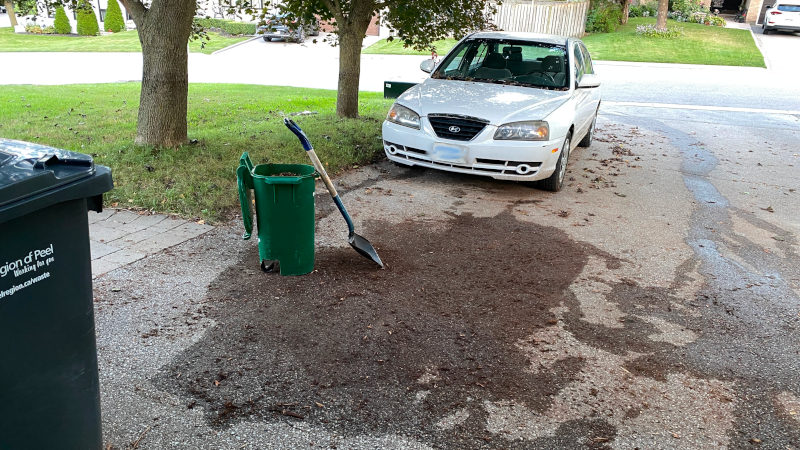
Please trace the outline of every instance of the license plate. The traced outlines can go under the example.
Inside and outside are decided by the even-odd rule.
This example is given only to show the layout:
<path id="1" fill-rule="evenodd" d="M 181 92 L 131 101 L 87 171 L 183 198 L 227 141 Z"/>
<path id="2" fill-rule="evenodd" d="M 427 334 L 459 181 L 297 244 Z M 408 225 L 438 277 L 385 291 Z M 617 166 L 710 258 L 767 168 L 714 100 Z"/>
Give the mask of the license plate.
<path id="1" fill-rule="evenodd" d="M 437 161 L 466 164 L 466 149 L 458 146 L 442 144 L 436 144 L 433 148 L 432 158 Z"/>

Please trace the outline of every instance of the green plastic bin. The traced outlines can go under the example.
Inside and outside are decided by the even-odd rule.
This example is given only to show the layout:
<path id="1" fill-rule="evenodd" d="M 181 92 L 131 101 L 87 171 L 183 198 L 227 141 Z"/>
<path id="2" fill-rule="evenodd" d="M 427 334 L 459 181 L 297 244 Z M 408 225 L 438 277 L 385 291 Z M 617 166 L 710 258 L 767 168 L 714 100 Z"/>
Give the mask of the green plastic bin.
<path id="1" fill-rule="evenodd" d="M 245 231 L 243 238 L 250 239 L 253 229 L 251 206 L 251 189 L 254 194 L 259 255 L 262 269 L 269 271 L 277 265 L 281 275 L 303 275 L 313 271 L 315 257 L 314 252 L 315 210 L 314 197 L 316 172 L 313 166 L 301 164 L 262 164 L 254 166 L 246 151 L 240 159 L 240 164 L 237 170 L 238 187 Z"/>

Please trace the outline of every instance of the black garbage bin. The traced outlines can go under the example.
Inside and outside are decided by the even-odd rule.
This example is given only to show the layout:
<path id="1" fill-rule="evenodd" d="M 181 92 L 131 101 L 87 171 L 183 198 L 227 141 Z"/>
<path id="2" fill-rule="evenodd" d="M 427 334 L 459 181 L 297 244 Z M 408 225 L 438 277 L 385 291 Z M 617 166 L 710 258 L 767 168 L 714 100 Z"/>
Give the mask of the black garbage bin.
<path id="1" fill-rule="evenodd" d="M 102 445 L 98 373 L 94 321 L 90 248 L 88 232 L 88 210 L 102 211 L 102 194 L 113 187 L 111 172 L 107 167 L 95 165 L 90 156 L 24 142 L 0 139 L 0 449 L 45 448 L 74 449 L 99 449 Z"/>

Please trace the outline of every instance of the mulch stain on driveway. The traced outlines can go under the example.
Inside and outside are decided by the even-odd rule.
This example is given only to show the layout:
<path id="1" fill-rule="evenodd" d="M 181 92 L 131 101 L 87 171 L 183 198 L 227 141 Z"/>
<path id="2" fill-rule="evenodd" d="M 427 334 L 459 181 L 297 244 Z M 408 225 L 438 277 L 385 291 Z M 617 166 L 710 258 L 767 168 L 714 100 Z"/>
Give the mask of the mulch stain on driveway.
<path id="1" fill-rule="evenodd" d="M 727 375 L 699 370 L 686 355 L 693 350 L 652 338 L 660 332 L 652 320 L 662 320 L 699 331 L 705 323 L 698 315 L 681 313 L 670 306 L 681 302 L 664 289 L 642 287 L 624 277 L 624 262 L 590 245 L 574 241 L 560 229 L 517 220 L 509 211 L 481 219 L 468 214 L 454 215 L 444 223 L 409 221 L 396 225 L 375 221 L 364 231 L 389 267 L 382 271 L 347 247 L 318 250 L 314 273 L 293 278 L 259 272 L 255 247 L 210 285 L 208 303 L 215 326 L 154 378 L 155 384 L 184 398 L 187 408 L 203 407 L 211 427 L 228 427 L 240 421 L 301 421 L 345 436 L 396 435 L 439 448 L 523 448 L 604 447 L 614 442 L 620 425 L 637 420 L 670 436 L 659 415 L 672 408 L 667 404 L 654 411 L 648 405 L 688 382 L 712 391 L 700 401 L 706 415 L 718 410 L 726 418 L 730 409 L 720 383 L 702 381 L 709 376 L 727 379 Z M 577 282 L 590 259 L 602 261 L 607 271 L 618 276 L 606 297 L 625 314 L 616 327 L 587 322 L 571 285 Z M 542 421 L 555 424 L 551 431 L 497 431 L 497 420 L 512 420 L 513 405 L 520 405 Z M 718 428 L 701 442 L 720 442 L 729 423 L 722 417 Z M 638 398 L 634 392 L 649 393 L 653 398 Z M 691 390 L 678 399 L 690 402 Z M 493 419 L 490 411 L 506 411 Z M 570 397 L 580 391 L 589 397 Z"/>
<path id="2" fill-rule="evenodd" d="M 454 216 L 443 232 L 433 232 L 417 221 L 391 226 L 373 223 L 368 235 L 389 267 L 381 271 L 347 247 L 317 251 L 316 271 L 304 277 L 284 277 L 251 272 L 258 264 L 255 250 L 219 277 L 209 290 L 217 326 L 161 374 L 159 384 L 188 398 L 187 407 L 205 406 L 212 425 L 225 426 L 240 419 L 303 420 L 351 434 L 395 433 L 436 445 L 483 446 L 492 441 L 505 448 L 509 443 L 485 432 L 484 401 L 514 400 L 542 412 L 558 392 L 582 366 L 581 358 L 566 358 L 544 373 L 531 373 L 526 355 L 514 344 L 539 329 L 557 323 L 550 309 L 570 301 L 568 287 L 581 271 L 589 255 L 602 255 L 596 248 L 572 241 L 559 229 L 516 221 L 509 212 L 492 218 L 476 218 L 469 215 Z M 613 428 L 595 419 L 586 422 L 566 424 L 577 443 L 586 443 L 598 433 L 613 436 Z M 463 408 L 470 412 L 469 417 L 452 427 L 442 426 L 442 419 Z"/>

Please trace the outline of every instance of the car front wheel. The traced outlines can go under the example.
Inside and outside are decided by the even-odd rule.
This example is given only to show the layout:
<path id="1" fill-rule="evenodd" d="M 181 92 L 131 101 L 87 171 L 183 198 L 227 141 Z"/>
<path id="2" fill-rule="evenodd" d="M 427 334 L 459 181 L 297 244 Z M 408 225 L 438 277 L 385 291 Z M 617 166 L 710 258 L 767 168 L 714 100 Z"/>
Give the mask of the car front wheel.
<path id="1" fill-rule="evenodd" d="M 556 192 L 560 191 L 562 189 L 569 157 L 571 144 L 571 134 L 567 134 L 558 160 L 553 174 L 548 178 L 542 181 L 542 188 L 549 191 Z"/>
<path id="2" fill-rule="evenodd" d="M 301 44 L 305 41 L 305 33 L 302 28 L 298 28 L 296 32 L 295 38 L 295 42 Z"/>
<path id="3" fill-rule="evenodd" d="M 595 128 L 596 124 L 597 114 L 595 115 L 592 122 L 586 134 L 577 146 L 582 147 L 590 147 L 593 139 L 593 135 Z"/>

